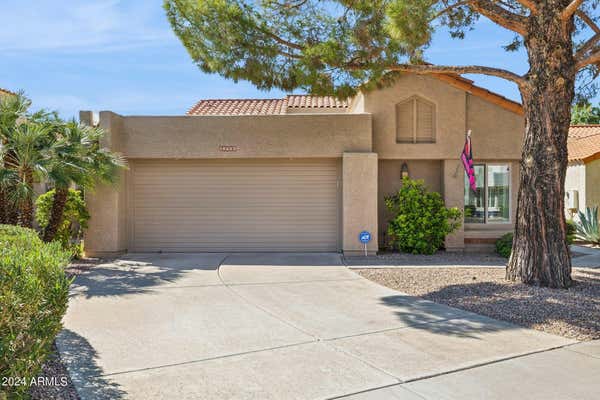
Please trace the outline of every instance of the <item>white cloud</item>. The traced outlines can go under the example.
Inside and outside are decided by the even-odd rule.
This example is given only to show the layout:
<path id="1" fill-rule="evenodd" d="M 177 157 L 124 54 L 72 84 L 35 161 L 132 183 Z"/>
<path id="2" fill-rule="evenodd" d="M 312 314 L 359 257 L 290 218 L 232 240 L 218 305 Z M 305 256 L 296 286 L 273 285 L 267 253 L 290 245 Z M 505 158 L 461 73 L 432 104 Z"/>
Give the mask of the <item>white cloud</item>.
<path id="1" fill-rule="evenodd" d="M 126 1 L 112 0 L 38 0 L 34 4 L 20 0 L 7 0 L 2 6 L 3 22 L 0 26 L 0 51 L 6 52 L 55 51 L 100 52 L 160 44 L 173 40 L 173 35 L 167 23 L 159 0 L 130 0 Z"/>

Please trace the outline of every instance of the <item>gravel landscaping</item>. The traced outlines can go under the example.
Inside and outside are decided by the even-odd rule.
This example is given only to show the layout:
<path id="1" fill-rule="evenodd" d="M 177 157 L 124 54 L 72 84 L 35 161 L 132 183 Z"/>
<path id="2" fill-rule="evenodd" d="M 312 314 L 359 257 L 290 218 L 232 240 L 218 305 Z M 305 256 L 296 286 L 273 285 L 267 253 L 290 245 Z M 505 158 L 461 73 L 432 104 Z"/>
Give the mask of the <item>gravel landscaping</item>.
<path id="1" fill-rule="evenodd" d="M 362 276 L 383 285 L 411 295 L 420 296 L 426 299 L 538 330 L 578 340 L 587 340 L 600 339 L 600 269 L 577 268 L 573 270 L 574 286 L 567 290 L 548 289 L 508 282 L 504 280 L 504 268 L 476 267 L 434 267 L 362 269 L 355 270 Z"/>

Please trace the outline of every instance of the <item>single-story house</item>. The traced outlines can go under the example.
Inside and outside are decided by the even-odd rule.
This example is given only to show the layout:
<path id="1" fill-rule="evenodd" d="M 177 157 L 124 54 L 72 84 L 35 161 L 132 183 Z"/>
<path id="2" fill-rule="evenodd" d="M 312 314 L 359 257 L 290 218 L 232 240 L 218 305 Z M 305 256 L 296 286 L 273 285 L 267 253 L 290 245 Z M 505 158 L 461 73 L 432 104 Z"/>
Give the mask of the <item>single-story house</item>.
<path id="1" fill-rule="evenodd" d="M 464 210 L 464 225 L 446 240 L 446 249 L 454 251 L 471 250 L 491 245 L 501 235 L 513 229 L 524 121 L 521 105 L 475 85 L 471 81 L 455 75 L 418 75 L 405 73 L 392 86 L 360 94 L 346 102 L 329 97 L 290 95 L 283 99 L 203 100 L 192 107 L 185 116 L 121 116 L 109 111 L 99 112 L 99 125 L 109 133 L 104 144 L 128 158 L 129 167 L 116 187 L 103 187 L 88 195 L 88 205 L 92 216 L 85 240 L 86 252 L 91 255 L 107 255 L 124 252 L 274 251 L 339 251 L 349 255 L 364 252 L 358 236 L 363 231 L 371 232 L 372 239 L 367 248 L 370 253 L 386 248 L 386 229 L 389 216 L 383 199 L 399 190 L 403 176 L 424 180 L 429 189 L 442 194 L 447 206 L 454 206 Z M 465 188 L 465 174 L 459 159 L 468 129 L 472 131 L 473 154 L 476 162 L 477 192 Z M 93 112 L 81 111 L 81 122 L 92 123 Z"/>
<path id="2" fill-rule="evenodd" d="M 566 196 L 565 205 L 565 211 L 568 218 L 576 217 L 578 211 L 585 211 L 586 207 L 600 206 L 600 125 L 575 125 L 570 128 L 568 140 L 568 147 L 569 161 L 565 183 Z"/>

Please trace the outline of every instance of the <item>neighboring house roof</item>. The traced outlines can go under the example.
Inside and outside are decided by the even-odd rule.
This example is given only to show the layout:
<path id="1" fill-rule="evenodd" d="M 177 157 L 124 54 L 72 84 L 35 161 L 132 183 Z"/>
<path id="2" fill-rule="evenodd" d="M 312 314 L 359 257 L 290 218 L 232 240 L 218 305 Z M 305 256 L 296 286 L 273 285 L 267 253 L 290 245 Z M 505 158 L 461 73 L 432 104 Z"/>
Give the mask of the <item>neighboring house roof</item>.
<path id="1" fill-rule="evenodd" d="M 286 114 L 288 109 L 299 110 L 332 109 L 344 109 L 348 108 L 348 101 L 339 100 L 331 96 L 289 95 L 283 99 L 217 99 L 201 100 L 190 109 L 187 113 L 189 115 L 269 115 Z"/>
<path id="2" fill-rule="evenodd" d="M 570 127 L 568 139 L 568 158 L 569 162 L 589 162 L 594 160 L 600 158 L 600 125 L 575 125 Z"/>

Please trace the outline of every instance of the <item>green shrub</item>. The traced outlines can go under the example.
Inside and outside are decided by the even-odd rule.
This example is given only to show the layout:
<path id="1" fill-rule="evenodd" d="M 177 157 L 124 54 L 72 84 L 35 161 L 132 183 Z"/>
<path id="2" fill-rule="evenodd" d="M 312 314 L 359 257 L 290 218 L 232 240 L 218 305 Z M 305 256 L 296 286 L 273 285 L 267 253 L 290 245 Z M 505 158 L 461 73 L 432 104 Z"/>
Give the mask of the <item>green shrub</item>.
<path id="1" fill-rule="evenodd" d="M 428 192 L 425 187 L 423 181 L 404 178 L 402 186 L 398 193 L 385 199 L 387 208 L 393 213 L 394 217 L 389 223 L 387 231 L 392 248 L 405 252 L 416 254 L 432 254 L 443 246 L 446 236 L 456 230 L 460 225 L 461 211 L 456 208 L 446 208 L 440 193 Z"/>
<path id="2" fill-rule="evenodd" d="M 23 378 L 26 385 L 0 386 L 0 398 L 18 399 L 27 398 L 30 380 L 38 374 L 41 366 L 50 352 L 54 338 L 61 329 L 61 320 L 67 308 L 69 281 L 63 268 L 69 263 L 70 254 L 57 242 L 48 244 L 41 241 L 35 231 L 14 226 L 0 225 L 0 377 Z"/>
<path id="3" fill-rule="evenodd" d="M 63 217 L 63 221 L 57 232 L 55 240 L 59 241 L 65 249 L 69 250 L 76 257 L 81 257 L 82 251 L 81 240 L 83 236 L 83 232 L 87 229 L 90 216 L 83 198 L 81 191 L 70 189 L 65 206 Z M 43 230 L 48 224 L 52 208 L 54 198 L 55 190 L 51 190 L 44 194 L 39 196 L 36 202 L 36 221 Z"/>
<path id="4" fill-rule="evenodd" d="M 509 258 L 512 250 L 513 238 L 513 232 L 504 235 L 498 239 L 495 243 L 496 252 L 502 257 Z"/>
<path id="5" fill-rule="evenodd" d="M 505 258 L 509 258 L 512 250 L 513 238 L 513 233 L 507 233 L 497 240 L 495 244 L 496 253 Z M 567 238 L 566 236 L 567 245 L 572 244 L 575 238 L 576 230 L 576 225 L 574 221 L 568 219 L 566 229 Z"/>

